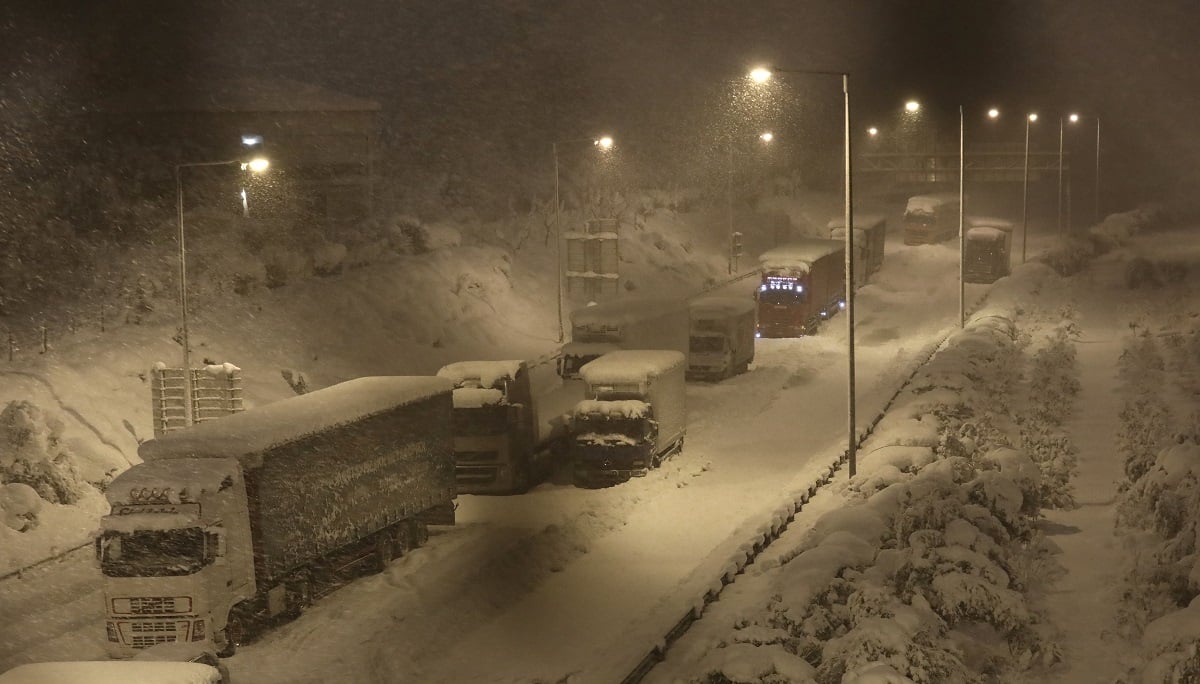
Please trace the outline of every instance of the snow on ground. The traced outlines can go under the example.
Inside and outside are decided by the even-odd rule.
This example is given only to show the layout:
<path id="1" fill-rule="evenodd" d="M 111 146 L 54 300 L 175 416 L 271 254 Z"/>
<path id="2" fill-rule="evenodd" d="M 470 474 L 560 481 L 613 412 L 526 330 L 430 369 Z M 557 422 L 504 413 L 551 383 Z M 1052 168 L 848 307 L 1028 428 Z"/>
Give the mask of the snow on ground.
<path id="1" fill-rule="evenodd" d="M 228 661 L 236 681 L 545 681 L 602 682 L 619 680 L 745 549 L 741 546 L 779 518 L 781 505 L 808 487 L 845 447 L 845 319 L 835 317 L 818 336 L 799 340 L 763 340 L 752 372 L 718 384 L 693 384 L 688 387 L 689 431 L 685 450 L 656 472 L 617 487 L 590 491 L 551 481 L 520 497 L 460 497 L 459 525 L 436 530 L 428 546 L 397 561 L 386 572 L 357 581 L 322 599 L 298 619 L 271 631 Z M 299 368 L 322 384 L 356 374 L 432 372 L 445 362 L 475 358 L 530 358 L 553 346 L 554 314 L 484 286 L 480 270 L 464 280 L 462 267 L 449 256 L 410 268 L 454 293 L 452 315 L 438 322 L 395 319 L 371 298 L 405 297 L 411 308 L 435 299 L 411 294 L 418 277 L 373 269 L 294 290 L 267 294 L 278 301 L 250 302 L 226 329 L 210 311 L 197 323 L 207 352 L 251 370 L 247 396 L 256 404 L 287 397 L 291 390 L 275 376 L 280 368 Z M 856 298 L 859 427 L 873 421 L 912 366 L 957 323 L 957 251 L 949 246 L 903 247 L 895 222 L 883 270 Z M 102 657 L 100 607 L 89 558 L 83 552 L 0 585 L 0 603 L 6 615 L 30 613 L 45 595 L 59 591 L 76 606 L 0 627 L 0 667 L 31 660 Z M 755 565 L 769 570 L 785 566 L 789 537 L 802 537 L 823 510 L 840 507 L 836 494 L 823 493 L 807 505 L 787 532 Z M 173 352 L 168 340 L 146 334 L 152 352 L 143 352 L 130 335 L 129 358 L 101 366 L 119 378 Z M 705 625 L 758 608 L 741 579 L 706 614 Z M 477 306 L 525 308 L 530 320 L 523 348 Z M 514 260 L 513 290 L 549 285 L 547 274 Z M 131 408 L 145 403 L 144 390 L 126 379 L 105 388 Z M 1093 638 L 1075 635 L 1063 642 L 1073 667 L 1081 667 L 1077 656 L 1098 648 Z M 120 435 L 113 413 L 79 411 L 103 435 Z M 1063 543 L 1063 566 L 1087 569 L 1077 555 L 1102 551 Z M 99 408 L 101 381 L 65 400 Z M 240 343 L 228 358 L 217 350 L 236 347 L 215 332 L 236 330 L 258 344 Z M 346 312 L 321 301 L 316 292 L 337 289 Z M 672 681 L 671 659 L 652 674 L 652 681 Z M 43 362 L 32 371 L 45 378 L 63 371 Z M 968 285 L 971 308 L 988 288 Z M 1085 338 L 1095 331 L 1084 307 Z M 1093 519 L 1074 524 L 1082 530 L 1096 530 Z M 690 653 L 688 636 L 672 652 Z M 148 424 L 148 410 L 141 410 L 135 426 Z M 279 311 L 300 314 L 288 321 Z"/>

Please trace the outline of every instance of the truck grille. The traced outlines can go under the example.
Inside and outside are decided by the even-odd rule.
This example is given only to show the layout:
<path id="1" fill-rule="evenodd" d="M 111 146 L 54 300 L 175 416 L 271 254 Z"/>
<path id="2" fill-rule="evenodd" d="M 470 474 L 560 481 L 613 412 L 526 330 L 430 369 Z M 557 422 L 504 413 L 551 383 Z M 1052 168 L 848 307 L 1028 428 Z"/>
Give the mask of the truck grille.
<path id="1" fill-rule="evenodd" d="M 115 614 L 151 615 L 163 615 L 187 613 L 192 610 L 192 601 L 190 597 L 171 597 L 139 597 L 117 598 L 112 599 L 112 609 Z"/>
<path id="2" fill-rule="evenodd" d="M 131 640 L 131 644 L 134 648 L 139 649 L 149 648 L 158 644 L 165 643 L 175 643 L 178 637 L 174 634 L 163 634 L 161 635 L 150 635 L 152 636 L 136 635 L 132 636 Z"/>
<path id="3" fill-rule="evenodd" d="M 496 466 L 466 466 L 460 465 L 456 467 L 456 481 L 461 484 L 470 484 L 491 483 L 497 480 L 498 472 Z"/>

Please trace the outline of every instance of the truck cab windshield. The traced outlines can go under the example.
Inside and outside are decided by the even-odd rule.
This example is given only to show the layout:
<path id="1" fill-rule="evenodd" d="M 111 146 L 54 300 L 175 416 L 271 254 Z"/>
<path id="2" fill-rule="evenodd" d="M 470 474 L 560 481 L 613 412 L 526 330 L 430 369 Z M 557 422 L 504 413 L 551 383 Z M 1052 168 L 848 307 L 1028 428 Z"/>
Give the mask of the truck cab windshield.
<path id="1" fill-rule="evenodd" d="M 726 341 L 724 337 L 714 335 L 712 336 L 692 336 L 690 339 L 690 352 L 694 353 L 713 352 L 721 352 L 725 351 Z"/>
<path id="2" fill-rule="evenodd" d="M 579 427 L 581 433 L 591 432 L 600 435 L 620 435 L 639 442 L 645 440 L 650 432 L 649 421 L 642 418 L 606 416 L 597 415 L 579 416 Z"/>
<path id="3" fill-rule="evenodd" d="M 511 404 L 492 404 L 475 407 L 458 407 L 453 410 L 452 417 L 452 429 L 454 434 L 458 436 L 490 436 L 500 434 L 505 434 L 509 427 L 508 420 Z"/>
<path id="4" fill-rule="evenodd" d="M 759 293 L 760 300 L 768 304 L 780 304 L 791 305 L 801 303 L 805 301 L 805 293 L 792 290 L 786 290 L 779 289 L 775 290 L 766 290 Z"/>
<path id="5" fill-rule="evenodd" d="M 206 550 L 204 531 L 198 528 L 163 530 L 141 530 L 130 533 L 108 531 L 98 541 L 101 567 L 103 575 L 115 577 L 176 576 L 195 573 L 213 559 L 213 550 Z"/>

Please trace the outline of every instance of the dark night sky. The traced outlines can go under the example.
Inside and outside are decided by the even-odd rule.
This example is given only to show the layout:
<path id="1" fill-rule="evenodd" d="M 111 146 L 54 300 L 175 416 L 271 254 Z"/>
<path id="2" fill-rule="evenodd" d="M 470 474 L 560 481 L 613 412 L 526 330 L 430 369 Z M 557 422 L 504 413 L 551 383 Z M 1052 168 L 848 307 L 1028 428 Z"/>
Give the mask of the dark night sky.
<path id="1" fill-rule="evenodd" d="M 388 112 L 395 138 L 476 136 L 507 141 L 510 148 L 610 126 L 629 141 L 676 140 L 697 134 L 683 129 L 712 120 L 732 82 L 754 64 L 850 71 L 854 114 L 859 123 L 888 120 L 907 96 L 921 99 L 933 114 L 954 122 L 958 104 L 974 110 L 995 104 L 1010 112 L 1036 108 L 1047 116 L 1072 108 L 1104 120 L 1106 164 L 1131 197 L 1197 173 L 1200 144 L 1194 129 L 1200 113 L 1200 7 L 1193 1 L 1073 0 L 934 1 L 930 0 L 763 0 L 744 2 L 693 0 L 498 0 L 397 0 L 144 2 L 117 1 L 104 3 L 56 2 L 7 9 L 5 61 L 15 66 L 4 89 L 10 98 L 20 85 L 35 82 L 48 100 L 66 93 L 86 102 L 95 87 L 167 82 L 183 74 L 287 76 L 379 100 Z M 816 110 L 835 116 L 840 105 L 838 84 L 809 86 L 822 104 Z"/>

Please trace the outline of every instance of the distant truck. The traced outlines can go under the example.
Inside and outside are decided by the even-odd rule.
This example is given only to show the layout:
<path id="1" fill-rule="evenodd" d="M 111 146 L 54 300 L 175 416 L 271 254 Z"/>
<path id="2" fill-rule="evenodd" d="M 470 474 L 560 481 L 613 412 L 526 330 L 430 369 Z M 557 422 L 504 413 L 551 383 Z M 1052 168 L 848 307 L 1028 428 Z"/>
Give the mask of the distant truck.
<path id="1" fill-rule="evenodd" d="M 772 249 L 760 255 L 761 284 L 755 294 L 757 302 L 757 336 L 767 338 L 796 337 L 811 334 L 845 305 L 844 243 L 837 240 L 807 237 Z"/>
<path id="2" fill-rule="evenodd" d="M 607 352 L 619 349 L 647 349 L 676 350 L 686 355 L 689 347 L 689 317 L 687 305 L 680 299 L 657 297 L 633 297 L 604 301 L 571 312 L 571 340 L 563 346 L 560 361 L 560 375 L 564 378 L 577 378 L 580 367 Z"/>
<path id="3" fill-rule="evenodd" d="M 587 397 L 576 406 L 572 418 L 572 452 L 577 483 L 585 485 L 610 484 L 645 475 L 649 469 L 658 467 L 665 458 L 682 449 L 686 429 L 685 390 L 685 358 L 681 352 L 661 350 L 618 350 L 606 354 L 584 365 L 579 371 L 587 387 Z"/>
<path id="4" fill-rule="evenodd" d="M 95 548 L 104 578 L 107 648 L 111 657 L 127 657 L 157 644 L 211 640 L 226 657 L 265 620 L 292 616 L 306 606 L 325 582 L 367 562 L 378 569 L 427 538 L 426 523 L 453 524 L 455 485 L 451 416 L 451 382 L 437 377 L 364 377 L 168 433 L 139 445 L 142 461 L 115 478 L 105 492 L 112 511 L 102 518 Z"/>
<path id="5" fill-rule="evenodd" d="M 535 385 L 528 363 L 518 360 L 502 361 L 460 361 L 443 366 L 436 374 L 453 382 L 454 419 L 453 426 L 457 493 L 464 494 L 519 493 L 548 478 L 567 451 L 570 408 L 583 397 L 583 382 L 576 380 L 563 382 L 555 376 L 553 386 Z"/>
<path id="6" fill-rule="evenodd" d="M 755 353 L 756 305 L 752 298 L 706 296 L 689 301 L 689 309 L 691 321 L 690 343 L 686 375 L 688 379 L 720 380 L 746 371 L 753 361 Z"/>
<path id="7" fill-rule="evenodd" d="M 976 283 L 991 283 L 1011 273 L 1010 260 L 1012 243 L 1013 223 L 1002 219 L 987 217 L 967 217 L 963 250 L 963 278 L 965 282 Z"/>
<path id="8" fill-rule="evenodd" d="M 959 196 L 955 193 L 933 193 L 935 194 L 913 196 L 908 200 L 904 216 L 904 244 L 909 245 L 933 244 L 942 242 L 958 234 L 959 208 Z"/>
<path id="9" fill-rule="evenodd" d="M 855 214 L 853 218 L 854 228 L 854 247 L 855 285 L 856 289 L 867 283 L 872 275 L 881 268 L 884 257 L 884 246 L 886 235 L 886 216 L 870 214 Z M 827 226 L 830 238 L 845 242 L 845 217 L 831 219 Z"/>

